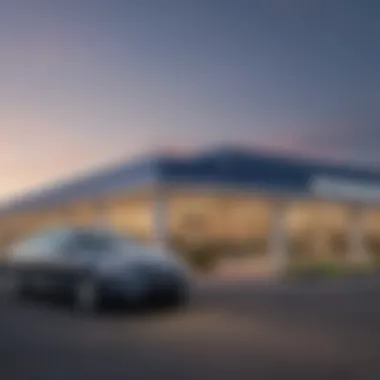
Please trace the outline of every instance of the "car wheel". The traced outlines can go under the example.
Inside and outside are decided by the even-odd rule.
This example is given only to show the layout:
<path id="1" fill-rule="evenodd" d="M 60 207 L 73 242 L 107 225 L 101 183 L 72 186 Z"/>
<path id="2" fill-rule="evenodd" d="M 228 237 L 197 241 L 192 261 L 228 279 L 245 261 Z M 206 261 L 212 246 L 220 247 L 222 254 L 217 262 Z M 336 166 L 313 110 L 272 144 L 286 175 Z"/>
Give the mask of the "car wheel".
<path id="1" fill-rule="evenodd" d="M 98 313 L 100 310 L 100 297 L 98 287 L 96 281 L 93 279 L 83 279 L 78 285 L 75 290 L 74 299 L 74 309 L 81 314 L 90 315 Z"/>

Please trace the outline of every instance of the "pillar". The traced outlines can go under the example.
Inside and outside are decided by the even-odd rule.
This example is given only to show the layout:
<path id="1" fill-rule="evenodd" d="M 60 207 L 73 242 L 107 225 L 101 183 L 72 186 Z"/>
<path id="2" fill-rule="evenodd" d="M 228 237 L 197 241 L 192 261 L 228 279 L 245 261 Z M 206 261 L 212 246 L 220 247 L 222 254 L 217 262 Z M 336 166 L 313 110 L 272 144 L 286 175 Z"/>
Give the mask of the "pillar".
<path id="1" fill-rule="evenodd" d="M 285 215 L 285 204 L 277 202 L 271 206 L 271 224 L 269 240 L 270 253 L 273 261 L 273 265 L 275 270 L 279 274 L 283 273 L 287 266 L 288 262 L 288 255 L 286 243 Z"/>
<path id="2" fill-rule="evenodd" d="M 161 188 L 155 190 L 153 197 L 152 208 L 152 232 L 151 236 L 154 245 L 161 248 L 165 248 L 168 244 L 169 232 L 169 220 L 168 203 L 167 194 L 165 190 Z"/>
<path id="3" fill-rule="evenodd" d="M 364 208 L 360 206 L 356 206 L 351 210 L 349 224 L 349 233 L 348 237 L 349 243 L 349 263 L 354 264 L 360 264 L 367 263 L 369 259 L 368 253 L 366 251 L 364 245 Z"/>

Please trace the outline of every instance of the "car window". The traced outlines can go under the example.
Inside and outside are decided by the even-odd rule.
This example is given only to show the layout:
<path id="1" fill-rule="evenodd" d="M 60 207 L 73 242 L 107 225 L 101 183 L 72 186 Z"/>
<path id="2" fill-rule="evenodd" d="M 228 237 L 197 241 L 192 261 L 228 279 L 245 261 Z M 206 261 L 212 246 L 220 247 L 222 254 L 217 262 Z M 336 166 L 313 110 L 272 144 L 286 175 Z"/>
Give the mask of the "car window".
<path id="1" fill-rule="evenodd" d="M 40 236 L 32 236 L 15 243 L 12 249 L 12 254 L 15 256 L 19 257 L 30 256 L 34 254 L 36 252 L 40 251 L 40 240 L 41 240 Z"/>
<path id="2" fill-rule="evenodd" d="M 15 243 L 12 245 L 9 252 L 10 252 L 11 256 L 16 257 L 20 257 L 26 254 L 26 250 L 28 246 L 28 240 L 23 240 L 23 241 Z"/>
<path id="3" fill-rule="evenodd" d="M 110 253 L 125 243 L 123 239 L 117 236 L 114 236 L 110 234 L 94 232 L 79 232 L 74 235 L 70 240 L 70 242 L 67 246 L 67 254 L 76 254 L 79 252 L 83 253 L 84 251 L 88 255 L 94 255 L 106 253 Z"/>
<path id="4" fill-rule="evenodd" d="M 30 257 L 37 256 L 39 257 L 44 256 L 54 255 L 58 252 L 60 245 L 64 242 L 67 235 L 64 231 L 56 230 L 49 230 L 47 231 L 39 232 L 15 244 L 12 250 L 12 254 L 18 257 L 22 257 L 26 256 Z"/>
<path id="5" fill-rule="evenodd" d="M 98 234 L 84 234 L 78 237 L 78 244 L 80 244 L 85 247 L 87 247 L 90 249 L 99 250 L 103 250 L 111 248 L 113 248 L 119 244 L 120 242 L 119 240 L 111 236 Z"/>

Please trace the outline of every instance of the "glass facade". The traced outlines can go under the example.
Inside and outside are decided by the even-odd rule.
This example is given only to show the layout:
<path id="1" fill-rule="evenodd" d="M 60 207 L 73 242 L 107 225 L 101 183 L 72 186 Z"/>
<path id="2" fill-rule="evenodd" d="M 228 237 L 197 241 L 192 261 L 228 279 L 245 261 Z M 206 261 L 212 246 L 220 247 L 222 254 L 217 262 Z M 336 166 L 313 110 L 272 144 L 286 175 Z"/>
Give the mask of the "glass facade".
<path id="1" fill-rule="evenodd" d="M 177 191 L 173 189 L 166 195 L 167 220 L 163 221 L 167 228 L 168 243 L 174 246 L 197 244 L 206 242 L 218 244 L 221 256 L 254 257 L 259 261 L 270 257 L 270 241 L 272 224 L 271 211 L 275 200 L 255 194 L 226 194 L 209 191 Z M 147 192 L 143 194 L 110 198 L 105 201 L 88 201 L 54 209 L 9 216 L 6 220 L 1 220 L 0 243 L 3 248 L 16 239 L 38 228 L 61 224 L 73 224 L 88 225 L 104 221 L 123 233 L 145 240 L 151 237 L 155 227 L 154 207 L 155 199 L 152 193 Z M 289 262 L 307 262 L 324 259 L 342 261 L 347 260 L 349 254 L 351 229 L 356 216 L 352 213 L 353 205 L 324 202 L 276 199 L 284 204 L 284 239 Z M 363 224 L 363 245 L 371 260 L 380 264 L 380 208 L 362 206 Z"/>

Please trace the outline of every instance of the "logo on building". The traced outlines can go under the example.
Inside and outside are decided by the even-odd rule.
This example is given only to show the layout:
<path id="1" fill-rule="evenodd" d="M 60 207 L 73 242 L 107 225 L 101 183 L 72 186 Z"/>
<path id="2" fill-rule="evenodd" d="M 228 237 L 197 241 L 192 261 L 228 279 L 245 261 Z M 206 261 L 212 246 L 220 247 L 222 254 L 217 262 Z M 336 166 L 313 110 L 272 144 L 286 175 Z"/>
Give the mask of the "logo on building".
<path id="1" fill-rule="evenodd" d="M 314 176 L 309 182 L 309 189 L 314 195 L 322 197 L 346 200 L 354 201 L 375 202 L 380 202 L 380 182 L 378 183 L 360 181 L 356 181 L 345 179 L 341 179 L 324 176 Z"/>

